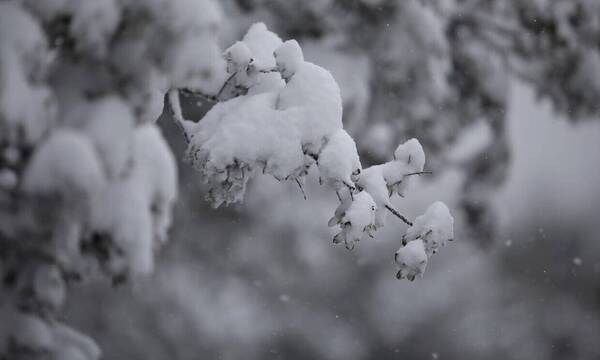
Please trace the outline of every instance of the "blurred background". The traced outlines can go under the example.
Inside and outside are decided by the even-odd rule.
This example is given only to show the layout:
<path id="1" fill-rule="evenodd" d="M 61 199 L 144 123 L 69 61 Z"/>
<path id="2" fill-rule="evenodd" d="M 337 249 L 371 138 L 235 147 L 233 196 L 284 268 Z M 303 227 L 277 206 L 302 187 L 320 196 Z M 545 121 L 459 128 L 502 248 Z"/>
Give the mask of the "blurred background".
<path id="1" fill-rule="evenodd" d="M 432 258 L 424 277 L 414 282 L 396 281 L 392 255 L 399 246 L 405 225 L 391 218 L 375 239 L 364 239 L 352 252 L 332 244 L 333 231 L 326 222 L 338 203 L 334 195 L 320 188 L 314 175 L 306 189 L 308 200 L 304 200 L 297 186 L 263 177 L 254 180 L 243 205 L 213 210 L 204 199 L 205 190 L 190 165 L 179 162 L 180 192 L 169 243 L 160 254 L 154 275 L 114 289 L 107 283 L 92 283 L 72 289 L 64 319 L 98 341 L 106 359 L 345 359 L 600 359 L 600 238 L 597 232 L 600 210 L 600 128 L 598 104 L 600 97 L 600 5 L 594 0 L 561 1 L 541 0 L 488 1 L 296 0 L 228 0 L 221 3 L 227 21 L 222 30 L 224 47 L 242 36 L 250 24 L 261 21 L 285 38 L 299 39 L 307 59 L 331 70 L 343 94 L 345 126 L 357 141 L 364 167 L 388 160 L 397 144 L 416 136 L 424 146 L 432 176 L 420 178 L 396 207 L 413 219 L 434 200 L 445 200 L 455 217 L 455 242 Z M 165 113 L 158 121 L 179 159 L 186 145 Z M 199 120 L 203 113 L 187 112 L 186 117 Z"/>

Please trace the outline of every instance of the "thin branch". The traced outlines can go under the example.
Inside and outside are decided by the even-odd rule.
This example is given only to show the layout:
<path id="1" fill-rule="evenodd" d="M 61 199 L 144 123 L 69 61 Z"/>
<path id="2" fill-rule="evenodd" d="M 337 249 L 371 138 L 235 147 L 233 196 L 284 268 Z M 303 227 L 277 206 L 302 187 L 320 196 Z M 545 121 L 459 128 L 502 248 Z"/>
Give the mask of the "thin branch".
<path id="1" fill-rule="evenodd" d="M 188 97 L 191 96 L 195 96 L 200 97 L 207 101 L 212 102 L 218 102 L 218 101 L 215 95 L 212 95 L 206 94 L 198 90 L 194 90 L 187 88 L 180 88 L 179 90 L 181 94 Z"/>
<path id="2" fill-rule="evenodd" d="M 416 172 L 404 174 L 402 179 L 388 186 L 392 187 L 395 186 L 401 183 L 403 183 L 402 182 L 406 176 L 425 175 L 433 174 L 433 172 L 431 171 L 423 171 L 419 172 Z M 399 194 L 402 198 L 403 196 Z"/>
<path id="3" fill-rule="evenodd" d="M 387 209 L 393 214 L 400 219 L 405 223 L 410 226 L 413 226 L 413 223 L 406 218 L 406 217 L 401 214 L 396 210 L 392 207 L 388 205 L 385 205 L 386 209 Z"/>
<path id="4" fill-rule="evenodd" d="M 418 172 L 408 173 L 403 176 L 407 176 L 422 175 L 429 175 L 434 173 L 431 171 L 419 171 L 421 172 Z"/>
<path id="5" fill-rule="evenodd" d="M 303 196 L 304 200 L 307 200 L 307 196 L 301 183 L 298 178 L 296 178 L 294 179 L 301 191 Z"/>
<path id="6" fill-rule="evenodd" d="M 229 76 L 220 89 L 215 97 L 217 101 L 220 99 L 223 92 L 227 86 L 233 79 L 238 73 L 239 72 L 235 72 Z"/>
<path id="7" fill-rule="evenodd" d="M 337 189 L 336 191 L 335 191 L 338 198 L 341 204 L 343 202 L 342 198 L 339 193 Z"/>
<path id="8" fill-rule="evenodd" d="M 186 142 L 188 145 L 190 141 L 190 137 L 187 131 L 186 126 L 186 122 L 190 122 L 183 118 L 179 96 L 179 90 L 173 89 L 168 92 L 166 99 L 168 102 L 171 114 L 174 121 L 179 128 L 183 135 Z"/>

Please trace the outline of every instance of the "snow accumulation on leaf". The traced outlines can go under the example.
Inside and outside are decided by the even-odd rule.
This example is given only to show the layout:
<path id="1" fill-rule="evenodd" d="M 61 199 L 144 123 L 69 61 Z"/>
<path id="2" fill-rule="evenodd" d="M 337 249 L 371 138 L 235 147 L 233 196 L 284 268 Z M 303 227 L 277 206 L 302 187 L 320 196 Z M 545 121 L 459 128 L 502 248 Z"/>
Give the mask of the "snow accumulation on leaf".
<path id="1" fill-rule="evenodd" d="M 207 199 L 215 207 L 242 201 L 250 178 L 260 173 L 270 175 L 281 181 L 294 181 L 301 187 L 309 171 L 314 167 L 318 170 L 320 182 L 336 191 L 340 204 L 329 222 L 329 226 L 339 226 L 340 231 L 334 238 L 334 243 L 342 243 L 350 250 L 366 234 L 373 238 L 376 230 L 384 226 L 388 213 L 394 214 L 416 231 L 422 228 L 427 231 L 417 237 L 407 233 L 404 239 L 421 241 L 401 249 L 399 257 L 406 253 L 406 263 L 412 266 L 403 276 L 412 280 L 424 271 L 421 254 L 426 258 L 452 237 L 452 217 L 443 203 L 436 203 L 413 224 L 393 207 L 391 197 L 396 194 L 403 198 L 413 176 L 424 174 L 425 156 L 422 146 L 417 139 L 411 139 L 398 146 L 391 161 L 363 169 L 354 140 L 342 127 L 342 101 L 338 85 L 329 71 L 315 64 L 305 61 L 301 46 L 294 40 L 283 41 L 260 22 L 252 26 L 244 38 L 226 49 L 223 54 L 229 78 L 214 97 L 218 101 L 197 124 L 182 118 L 177 98 L 171 99 L 174 115 L 188 141 L 186 158 L 200 173 L 209 188 Z M 417 253 L 420 243 L 424 254 Z"/>

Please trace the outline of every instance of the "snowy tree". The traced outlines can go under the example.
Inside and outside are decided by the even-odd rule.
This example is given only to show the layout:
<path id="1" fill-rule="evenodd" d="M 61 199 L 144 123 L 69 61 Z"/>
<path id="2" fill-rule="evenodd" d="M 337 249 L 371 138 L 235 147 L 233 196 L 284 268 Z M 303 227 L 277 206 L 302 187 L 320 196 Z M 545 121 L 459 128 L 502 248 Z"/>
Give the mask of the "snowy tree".
<path id="1" fill-rule="evenodd" d="M 354 139 L 343 129 L 341 92 L 330 71 L 305 60 L 302 47 L 294 40 L 283 41 L 260 22 L 250 27 L 244 38 L 222 52 L 217 39 L 223 12 L 212 0 L 116 0 L 94 1 L 59 0 L 45 1 L 14 0 L 0 2 L 0 269 L 2 281 L 0 347 L 0 359 L 98 359 L 102 353 L 91 339 L 63 324 L 59 317 L 69 285 L 95 277 L 109 278 L 115 285 L 153 271 L 155 253 L 165 244 L 172 219 L 172 209 L 177 196 L 177 172 L 174 157 L 155 122 L 165 106 L 181 130 L 188 147 L 184 156 L 209 186 L 207 198 L 215 207 L 242 201 L 249 179 L 263 172 L 280 181 L 293 181 L 301 188 L 309 171 L 318 171 L 323 184 L 338 194 L 340 204 L 329 224 L 341 228 L 333 240 L 353 249 L 355 243 L 384 225 L 388 211 L 411 226 L 403 254 L 421 243 L 426 258 L 451 238 L 453 219 L 445 206 L 436 204 L 413 223 L 393 208 L 389 197 L 406 192 L 410 177 L 424 172 L 425 156 L 419 141 L 413 138 L 397 147 L 392 161 L 362 169 Z M 179 95 L 199 97 L 212 107 L 198 123 L 184 119 Z"/>

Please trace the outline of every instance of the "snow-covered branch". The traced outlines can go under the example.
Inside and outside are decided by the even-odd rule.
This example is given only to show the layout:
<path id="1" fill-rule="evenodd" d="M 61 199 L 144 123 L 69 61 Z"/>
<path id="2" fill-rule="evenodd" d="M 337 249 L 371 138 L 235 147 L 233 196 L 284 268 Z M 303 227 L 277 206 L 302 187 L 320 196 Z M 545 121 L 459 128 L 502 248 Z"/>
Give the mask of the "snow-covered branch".
<path id="1" fill-rule="evenodd" d="M 389 162 L 363 169 L 354 140 L 342 127 L 342 102 L 338 85 L 329 71 L 305 60 L 300 45 L 294 40 L 283 41 L 260 23 L 252 26 L 244 38 L 223 53 L 229 75 L 225 87 L 229 95 L 219 102 L 193 127 L 186 127 L 185 133 L 189 140 L 186 158 L 199 172 L 209 187 L 207 199 L 216 207 L 242 201 L 250 178 L 258 174 L 268 174 L 281 181 L 295 181 L 301 188 L 306 176 L 313 167 L 318 170 L 320 183 L 332 189 L 337 194 L 340 204 L 329 222 L 330 226 L 339 226 L 340 231 L 334 238 L 334 243 L 342 243 L 351 250 L 364 234 L 373 237 L 377 229 L 384 226 L 388 211 L 412 228 L 416 225 L 397 211 L 391 203 L 391 198 L 395 193 L 402 197 L 408 189 L 411 177 L 431 173 L 423 170 L 426 157 L 418 140 L 411 139 L 398 146 Z M 452 232 L 452 218 L 449 212 L 438 211 L 432 216 L 445 230 Z M 175 122 L 182 123 L 182 117 L 176 113 Z M 262 71 L 274 68 L 278 71 Z M 426 240 L 424 236 L 414 240 Z"/>

